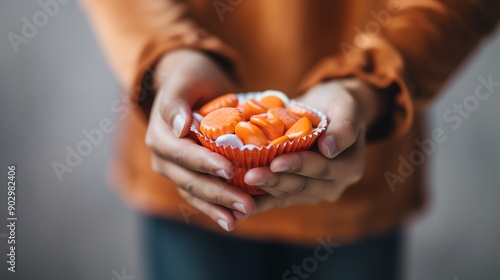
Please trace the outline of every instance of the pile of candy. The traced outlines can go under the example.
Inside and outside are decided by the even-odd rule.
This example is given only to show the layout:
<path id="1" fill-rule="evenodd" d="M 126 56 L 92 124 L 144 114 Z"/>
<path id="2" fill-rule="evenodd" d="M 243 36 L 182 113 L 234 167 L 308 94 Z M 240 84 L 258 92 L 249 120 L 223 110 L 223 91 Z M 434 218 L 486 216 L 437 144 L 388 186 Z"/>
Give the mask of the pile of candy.
<path id="1" fill-rule="evenodd" d="M 203 106 L 198 112 L 193 114 L 195 122 L 199 125 L 199 132 L 215 142 L 217 146 L 229 146 L 235 148 L 240 148 L 244 147 L 251 148 L 269 146 L 276 146 L 308 135 L 326 124 L 326 119 L 323 123 L 319 114 L 311 109 L 296 102 L 290 102 L 283 92 L 269 90 L 264 92 L 254 99 L 250 98 L 245 100 L 239 99 L 237 94 L 227 94 L 213 100 Z"/>

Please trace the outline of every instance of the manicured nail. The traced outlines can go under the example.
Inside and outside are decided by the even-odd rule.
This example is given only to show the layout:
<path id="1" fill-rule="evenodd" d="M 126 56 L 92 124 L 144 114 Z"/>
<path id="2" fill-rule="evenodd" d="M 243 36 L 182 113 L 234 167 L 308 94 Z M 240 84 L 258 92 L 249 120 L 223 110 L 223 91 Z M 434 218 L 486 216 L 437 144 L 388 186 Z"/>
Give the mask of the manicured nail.
<path id="1" fill-rule="evenodd" d="M 176 137 L 179 137 L 181 134 L 184 127 L 185 121 L 185 117 L 181 114 L 177 114 L 174 119 L 173 123 L 174 133 Z"/>
<path id="2" fill-rule="evenodd" d="M 324 140 L 323 140 L 327 148 L 328 152 L 327 157 L 332 158 L 336 150 L 336 142 L 333 136 L 331 135 L 329 135 L 325 137 Z"/>
<path id="3" fill-rule="evenodd" d="M 283 166 L 280 166 L 273 171 L 273 172 L 277 173 L 278 172 L 286 172 L 290 170 L 290 166 L 286 165 L 281 165 Z"/>
<path id="4" fill-rule="evenodd" d="M 218 177 L 221 177 L 229 180 L 230 179 L 232 178 L 227 174 L 225 170 L 221 169 L 217 170 L 215 172 Z"/>
<path id="5" fill-rule="evenodd" d="M 228 225 L 227 222 L 221 219 L 218 219 L 217 222 L 224 230 L 229 231 Z"/>
<path id="6" fill-rule="evenodd" d="M 243 214 L 248 214 L 243 204 L 239 202 L 236 202 L 232 204 L 232 207 L 240 212 L 245 213 Z"/>
<path id="7" fill-rule="evenodd" d="M 250 218 L 250 215 L 246 215 L 242 217 L 237 219 L 239 221 L 240 221 L 247 219 L 249 216 Z"/>
<path id="8" fill-rule="evenodd" d="M 260 187 L 267 185 L 266 184 L 268 183 L 265 181 L 261 181 L 259 182 L 251 185 L 255 186 Z"/>

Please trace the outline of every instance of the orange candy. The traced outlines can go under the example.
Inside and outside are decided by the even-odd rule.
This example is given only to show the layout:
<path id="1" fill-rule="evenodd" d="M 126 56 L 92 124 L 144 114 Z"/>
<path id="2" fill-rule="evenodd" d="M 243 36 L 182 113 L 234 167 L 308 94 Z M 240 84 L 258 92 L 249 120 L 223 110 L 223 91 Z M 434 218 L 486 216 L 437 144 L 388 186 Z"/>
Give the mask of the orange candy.
<path id="1" fill-rule="evenodd" d="M 287 136 L 286 135 L 279 137 L 273 140 L 270 144 L 275 146 L 281 144 L 282 144 L 290 140 L 291 139 Z"/>
<path id="2" fill-rule="evenodd" d="M 299 138 L 307 135 L 311 133 L 312 129 L 312 125 L 310 120 L 306 117 L 303 117 L 298 121 L 289 129 L 286 131 L 285 135 L 289 137 L 291 139 Z"/>
<path id="3" fill-rule="evenodd" d="M 199 114 L 193 112 L 193 124 L 191 128 L 194 134 L 194 138 L 198 139 L 201 145 L 229 159 L 234 165 L 235 169 L 234 176 L 226 182 L 241 189 L 251 195 L 257 195 L 266 194 L 259 187 L 246 184 L 244 178 L 248 170 L 258 167 L 269 166 L 276 157 L 286 153 L 309 150 L 328 125 L 325 117 L 318 111 L 300 103 L 289 99 L 284 93 L 274 90 L 268 90 L 261 93 L 251 93 L 238 95 L 232 94 L 225 95 L 210 102 L 200 109 Z M 313 126 L 312 123 L 321 123 L 321 127 Z"/>
<path id="4" fill-rule="evenodd" d="M 279 128 L 277 128 L 271 123 L 266 119 L 258 116 L 253 116 L 250 118 L 250 122 L 258 127 L 264 133 L 268 140 L 272 141 L 273 140 L 283 135 L 283 131 L 279 132 Z"/>
<path id="5" fill-rule="evenodd" d="M 200 125 L 200 132 L 207 137 L 213 140 L 222 135 L 227 134 L 231 134 L 235 132 L 235 127 L 238 123 L 242 121 L 244 117 L 242 112 L 235 108 L 221 108 L 211 112 L 206 116 L 203 119 Z"/>
<path id="6" fill-rule="evenodd" d="M 244 118 L 247 122 L 253 114 L 246 105 L 246 104 L 243 103 L 242 105 L 240 102 L 236 108 L 240 110 L 243 113 L 244 117 Z"/>
<path id="7" fill-rule="evenodd" d="M 288 108 L 286 109 L 288 110 L 292 113 L 300 117 L 307 117 L 315 127 L 317 127 L 322 119 L 319 116 L 309 109 L 298 104 L 290 104 Z"/>
<path id="8" fill-rule="evenodd" d="M 267 111 L 266 113 L 255 115 L 252 116 L 258 117 L 265 118 L 263 119 L 268 119 L 268 118 Z"/>
<path id="9" fill-rule="evenodd" d="M 227 134 L 235 134 L 242 140 L 244 144 L 251 144 L 257 146 L 266 146 L 269 142 L 273 145 L 279 145 L 291 140 L 305 136 L 309 134 L 313 131 L 313 126 L 316 127 L 321 121 L 320 117 L 311 110 L 298 104 L 290 104 L 287 109 L 284 102 L 281 98 L 274 95 L 268 95 L 257 101 L 253 99 L 249 99 L 244 103 L 238 104 L 238 98 L 236 94 L 227 94 L 212 101 L 203 106 L 200 110 L 200 114 L 205 116 L 201 122 L 200 127 L 200 132 L 210 139 L 215 140 L 220 136 Z"/>
<path id="10" fill-rule="evenodd" d="M 290 129 L 294 124 L 296 122 L 300 119 L 298 116 L 294 115 L 285 109 L 283 108 L 272 108 L 267 111 L 269 118 L 277 118 L 283 123 L 286 130 Z"/>
<path id="11" fill-rule="evenodd" d="M 268 95 L 268 96 L 263 97 L 259 102 L 268 109 L 273 108 L 279 107 L 284 108 L 285 106 L 284 102 L 278 97 L 272 95 Z"/>
<path id="12" fill-rule="evenodd" d="M 276 118 L 271 118 L 267 119 L 278 131 L 279 134 L 282 135 L 284 134 L 285 130 L 283 122 L 280 119 Z"/>
<path id="13" fill-rule="evenodd" d="M 245 144 L 251 144 L 259 147 L 262 146 L 266 146 L 268 143 L 267 137 L 265 135 L 258 127 L 248 122 L 240 122 L 236 125 L 235 129 L 235 133 L 244 143 Z"/>
<path id="14" fill-rule="evenodd" d="M 258 101 L 252 99 L 248 99 L 245 104 L 248 108 L 250 112 L 254 115 L 262 114 L 267 112 L 267 108 Z"/>
<path id="15" fill-rule="evenodd" d="M 206 116 L 207 115 L 211 112 L 218 109 L 226 107 L 236 107 L 238 104 L 238 98 L 236 94 L 230 93 L 232 94 L 227 94 L 219 97 L 205 104 L 199 111 L 199 112 L 202 116 Z"/>

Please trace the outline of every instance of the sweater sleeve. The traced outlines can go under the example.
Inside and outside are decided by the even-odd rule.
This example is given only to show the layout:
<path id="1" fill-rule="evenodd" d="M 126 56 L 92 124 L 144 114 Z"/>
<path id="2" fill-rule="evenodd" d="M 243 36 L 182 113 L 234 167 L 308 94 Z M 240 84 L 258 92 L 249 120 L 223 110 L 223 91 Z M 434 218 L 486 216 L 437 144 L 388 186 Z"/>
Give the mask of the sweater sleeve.
<path id="1" fill-rule="evenodd" d="M 144 87 L 144 78 L 153 71 L 156 63 L 162 55 L 172 50 L 183 48 L 190 48 L 200 50 L 221 61 L 225 67 L 230 69 L 233 75 L 238 76 L 238 56 L 235 51 L 220 40 L 196 24 L 190 17 L 186 4 L 173 0 L 108 0 L 104 1 L 98 0 L 79 0 L 90 21 L 109 61 L 120 82 L 131 92 L 133 98 L 138 99 L 140 94 L 153 89 Z"/>
<path id="2" fill-rule="evenodd" d="M 397 137 L 406 133 L 412 124 L 415 105 L 432 98 L 458 65 L 483 37 L 494 30 L 499 19 L 500 7 L 496 0 L 471 0 L 467 1 L 445 0 L 397 0 L 388 2 L 381 11 L 373 16 L 378 21 L 365 25 L 371 32 L 358 33 L 352 43 L 344 42 L 339 45 L 340 51 L 335 55 L 326 57 L 313 68 L 302 83 L 301 90 L 303 91 L 325 80 L 346 77 L 355 77 L 369 84 L 381 94 L 389 94 L 391 102 L 389 109 L 370 133 L 371 138 Z"/>

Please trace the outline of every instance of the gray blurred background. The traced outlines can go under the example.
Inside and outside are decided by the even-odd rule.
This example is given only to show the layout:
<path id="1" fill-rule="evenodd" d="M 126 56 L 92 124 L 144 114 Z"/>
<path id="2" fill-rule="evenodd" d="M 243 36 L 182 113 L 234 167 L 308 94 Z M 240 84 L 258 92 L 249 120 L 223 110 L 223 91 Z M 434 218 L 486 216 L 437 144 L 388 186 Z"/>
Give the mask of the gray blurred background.
<path id="1" fill-rule="evenodd" d="M 0 137 L 1 144 L 0 165 L 3 186 L 0 190 L 0 279 L 90 279 L 94 280 L 127 279 L 124 275 L 145 280 L 141 254 L 140 225 L 137 214 L 122 204 L 109 187 L 104 173 L 112 144 L 113 134 L 105 134 L 102 143 L 96 146 L 71 173 L 65 173 L 61 183 L 50 166 L 55 161 L 64 162 L 68 145 L 74 148 L 83 139 L 82 130 L 97 128 L 101 119 L 110 118 L 115 125 L 120 121 L 111 109 L 111 103 L 119 97 L 120 88 L 105 62 L 86 20 L 75 1 L 61 6 L 59 12 L 48 20 L 26 44 L 22 43 L 17 54 L 8 39 L 9 31 L 20 35 L 24 17 L 31 19 L 36 12 L 41 10 L 36 1 L 2 1 L 0 5 Z M 500 87 L 488 100 L 481 102 L 478 109 L 456 131 L 443 121 L 443 113 L 472 94 L 479 83 L 477 77 L 492 74 L 495 81 L 500 81 L 500 32 L 497 32 L 469 59 L 430 109 L 428 128 L 442 127 L 449 137 L 429 159 L 430 204 L 425 213 L 411 223 L 407 231 L 406 258 L 406 280 L 500 279 L 500 185 L 498 178 L 500 167 Z M 6 271 L 6 186 L 7 164 L 17 165 L 17 261 L 15 274 Z"/>

